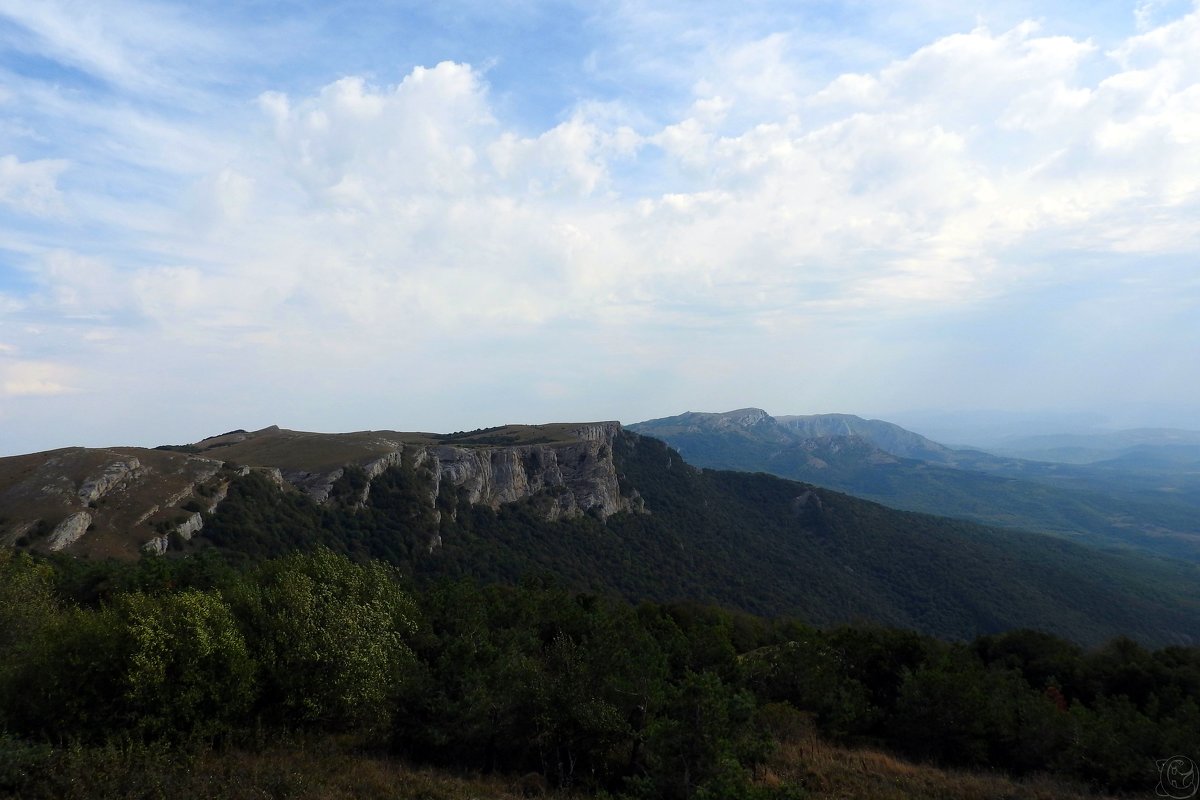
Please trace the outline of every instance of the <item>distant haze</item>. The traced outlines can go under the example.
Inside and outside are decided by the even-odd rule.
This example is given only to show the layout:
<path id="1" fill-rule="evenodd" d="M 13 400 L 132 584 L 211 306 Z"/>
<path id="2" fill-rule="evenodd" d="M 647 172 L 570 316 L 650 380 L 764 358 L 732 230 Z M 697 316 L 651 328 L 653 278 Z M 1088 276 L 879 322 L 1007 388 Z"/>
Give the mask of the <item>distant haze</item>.
<path id="1" fill-rule="evenodd" d="M 1200 6 L 1195 2 L 987 2 L 717 3 L 434 3 L 210 4 L 122 0 L 98 3 L 0 1 L 0 455 L 78 445 L 179 443 L 235 428 L 461 430 L 512 422 L 641 420 L 683 412 L 759 406 L 779 415 L 842 412 L 889 419 L 941 442 L 987 445 L 1011 435 L 1147 426 L 1200 427 Z"/>
<path id="2" fill-rule="evenodd" d="M 1117 409 L 1111 416 L 1097 412 L 1036 411 L 1020 412 L 992 410 L 956 411 L 941 410 L 895 411 L 885 415 L 887 419 L 942 443 L 985 447 L 994 447 L 1015 439 L 1056 434 L 1103 434 L 1124 430 L 1144 428 L 1179 428 L 1200 430 L 1200 417 L 1186 409 L 1172 410 L 1142 408 L 1138 409 Z"/>

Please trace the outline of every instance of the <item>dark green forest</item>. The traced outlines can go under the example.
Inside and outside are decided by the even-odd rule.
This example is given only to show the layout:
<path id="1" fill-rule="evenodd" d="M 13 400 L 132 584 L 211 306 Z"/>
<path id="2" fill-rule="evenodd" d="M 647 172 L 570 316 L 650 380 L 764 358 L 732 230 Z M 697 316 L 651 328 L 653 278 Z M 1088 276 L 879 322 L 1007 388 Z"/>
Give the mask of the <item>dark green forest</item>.
<path id="1" fill-rule="evenodd" d="M 790 618 L 769 619 L 693 603 L 631 603 L 531 579 L 514 587 L 444 579 L 421 588 L 378 560 L 359 563 L 325 549 L 237 566 L 213 550 L 187 558 L 100 564 L 0 551 L 0 792 L 22 797 L 64 796 L 62 762 L 86 754 L 153 748 L 182 754 L 195 747 L 238 749 L 290 735 L 353 736 L 359 746 L 446 768 L 533 775 L 545 785 L 636 798 L 805 797 L 804 779 L 768 787 L 753 783 L 756 766 L 796 729 L 814 729 L 831 741 L 870 744 L 927 763 L 1003 770 L 1018 775 L 1049 772 L 1108 789 L 1145 790 L 1157 781 L 1155 759 L 1174 754 L 1198 758 L 1200 650 L 1180 646 L 1151 651 L 1124 637 L 1090 650 L 1042 632 L 1020 630 L 954 643 L 909 631 L 867 624 L 816 628 Z"/>
<path id="2" fill-rule="evenodd" d="M 1178 754 L 1200 760 L 1200 661 L 1196 567 L 1086 550 L 1060 540 L 906 512 L 766 475 L 696 470 L 656 439 L 624 434 L 613 443 L 622 494 L 645 503 L 638 512 L 546 520 L 555 489 L 495 510 L 473 504 L 446 482 L 434 497 L 432 475 L 406 461 L 368 482 L 362 470 L 346 469 L 325 506 L 253 472 L 234 480 L 217 514 L 206 514 L 203 533 L 163 556 L 122 563 L 0 550 L 0 796 L 224 797 L 229 786 L 178 783 L 205 752 L 223 761 L 296 741 L 347 742 L 356 751 L 461 774 L 520 776 L 525 789 L 627 798 L 793 798 L 825 796 L 798 740 L 877 750 L 932 766 L 1061 780 L 1098 789 L 1144 791 L 1158 780 L 1155 760 Z M 767 780 L 769 759 L 791 752 L 787 777 Z M 245 796 L 317 796 L 254 784 Z"/>
<path id="3" fill-rule="evenodd" d="M 964 469 L 907 458 L 876 461 L 877 447 L 857 437 L 833 437 L 812 441 L 779 442 L 776 425 L 763 437 L 750 430 L 726 432 L 680 430 L 643 422 L 633 428 L 665 440 L 685 454 L 690 463 L 716 469 L 768 473 L 793 480 L 805 481 L 897 508 L 1058 535 L 1089 543 L 1132 549 L 1200 563 L 1200 495 L 1183 476 L 1187 474 L 1186 462 L 1171 472 L 1143 472 L 1130 460 L 1128 472 L 1116 468 L 1121 462 L 1085 466 L 1041 463 L 1000 458 L 977 452 L 957 451 Z M 1163 492 L 1163 484 L 1173 486 L 1180 481 L 1185 486 Z"/>
<path id="4" fill-rule="evenodd" d="M 367 478 L 349 469 L 335 487 L 333 503 L 320 507 L 298 492 L 283 493 L 265 477 L 252 474 L 235 482 L 217 514 L 206 520 L 202 541 L 253 558 L 275 557 L 318 544 L 359 559 L 380 558 L 422 583 L 447 576 L 511 584 L 529 576 L 552 575 L 574 590 L 615 594 L 632 601 L 699 601 L 766 616 L 792 616 L 820 626 L 867 620 L 958 640 L 1020 627 L 1038 628 L 1084 644 L 1097 644 L 1123 633 L 1152 646 L 1200 642 L 1200 566 L 1085 548 L 1055 538 L 907 512 L 767 475 L 693 469 L 657 439 L 622 433 L 613 444 L 624 493 L 639 492 L 647 512 L 546 521 L 549 494 L 493 509 L 469 504 L 446 484 L 431 504 L 432 476 L 406 463 L 373 480 L 366 507 L 355 507 Z"/>

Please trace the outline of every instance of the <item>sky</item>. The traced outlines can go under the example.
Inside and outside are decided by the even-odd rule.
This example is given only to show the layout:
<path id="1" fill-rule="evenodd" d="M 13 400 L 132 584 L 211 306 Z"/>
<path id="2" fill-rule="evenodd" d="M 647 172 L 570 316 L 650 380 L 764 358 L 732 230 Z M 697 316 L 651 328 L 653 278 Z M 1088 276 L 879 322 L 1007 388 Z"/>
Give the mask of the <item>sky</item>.
<path id="1" fill-rule="evenodd" d="M 183 443 L 235 428 L 462 430 L 514 422 L 648 418 L 757 405 L 775 414 L 847 412 L 902 421 L 990 413 L 1010 420 L 1048 414 L 1103 425 L 1200 426 L 1200 2 L 1062 1 L 642 2 L 179 2 L 0 0 L 0 455 L 70 446 Z"/>

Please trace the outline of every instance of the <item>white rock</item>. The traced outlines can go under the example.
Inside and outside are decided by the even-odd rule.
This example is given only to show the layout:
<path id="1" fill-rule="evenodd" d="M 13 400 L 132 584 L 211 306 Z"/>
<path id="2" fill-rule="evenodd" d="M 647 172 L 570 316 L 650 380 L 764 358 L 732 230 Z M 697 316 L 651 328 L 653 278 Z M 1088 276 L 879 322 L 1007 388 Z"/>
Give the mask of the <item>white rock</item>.
<path id="1" fill-rule="evenodd" d="M 198 512 L 193 512 L 186 521 L 177 526 L 173 531 L 185 540 L 190 540 L 195 533 L 202 529 L 204 524 L 202 515 Z"/>
<path id="2" fill-rule="evenodd" d="M 92 522 L 92 516 L 87 512 L 77 512 L 67 517 L 55 527 L 48 540 L 48 546 L 51 551 L 59 551 L 73 543 L 83 536 Z"/>
<path id="3" fill-rule="evenodd" d="M 169 545 L 169 540 L 167 536 L 155 536 L 143 545 L 142 550 L 152 555 L 162 556 L 167 552 Z"/>
<path id="4" fill-rule="evenodd" d="M 100 475 L 84 481 L 79 490 L 78 495 L 83 504 L 87 505 L 98 500 L 113 489 L 138 476 L 142 470 L 140 462 L 136 457 L 127 460 L 114 462 L 108 465 Z"/>

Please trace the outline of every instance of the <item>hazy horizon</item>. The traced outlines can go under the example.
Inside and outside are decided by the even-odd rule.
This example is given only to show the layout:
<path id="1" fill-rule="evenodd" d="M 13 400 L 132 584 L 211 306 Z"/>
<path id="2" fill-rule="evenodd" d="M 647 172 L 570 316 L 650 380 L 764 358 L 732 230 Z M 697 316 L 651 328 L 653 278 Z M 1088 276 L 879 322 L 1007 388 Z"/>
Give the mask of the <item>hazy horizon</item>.
<path id="1" fill-rule="evenodd" d="M 988 448 L 1002 445 L 1008 441 L 1055 434 L 1080 435 L 1112 433 L 1146 428 L 1190 430 L 1200 432 L 1200 424 L 1123 424 L 1121 418 L 1111 418 L 1097 413 L 1053 411 L 1031 412 L 1001 412 L 983 409 L 966 411 L 919 409 L 886 413 L 859 413 L 843 410 L 785 411 L 762 409 L 774 417 L 829 414 L 850 414 L 866 419 L 877 419 L 896 424 L 941 444 L 952 446 Z M 138 433 L 126 440 L 87 439 L 27 450 L 0 451 L 0 458 L 72 446 L 101 447 L 150 447 L 188 444 L 235 430 L 255 431 L 274 426 L 317 433 L 346 433 L 364 430 L 389 430 L 407 432 L 449 433 L 508 424 L 539 424 L 561 422 L 593 422 L 615 420 L 626 425 L 693 412 L 720 414 L 744 408 L 763 408 L 757 404 L 718 409 L 699 406 L 637 419 L 619 419 L 613 416 L 572 417 L 504 420 L 484 426 L 468 421 L 436 428 L 402 424 L 402 420 L 395 424 L 338 428 L 302 427 L 280 420 L 224 429 L 200 430 L 186 422 L 179 423 L 180 435 L 164 440 Z M 1151 412 L 1147 417 L 1134 419 L 1160 419 Z"/>
<path id="2" fill-rule="evenodd" d="M 123 0 L 102 4 L 0 1 L 0 456 L 65 446 L 181 443 L 235 428 L 462 430 L 503 424 L 604 419 L 632 422 L 692 411 L 758 406 L 776 415 L 839 412 L 890 420 L 940 441 L 994 424 L 1043 432 L 1142 427 L 1200 428 L 1200 2 L 941 3 L 743 4 L 648 2 L 263 3 L 251 7 Z"/>

